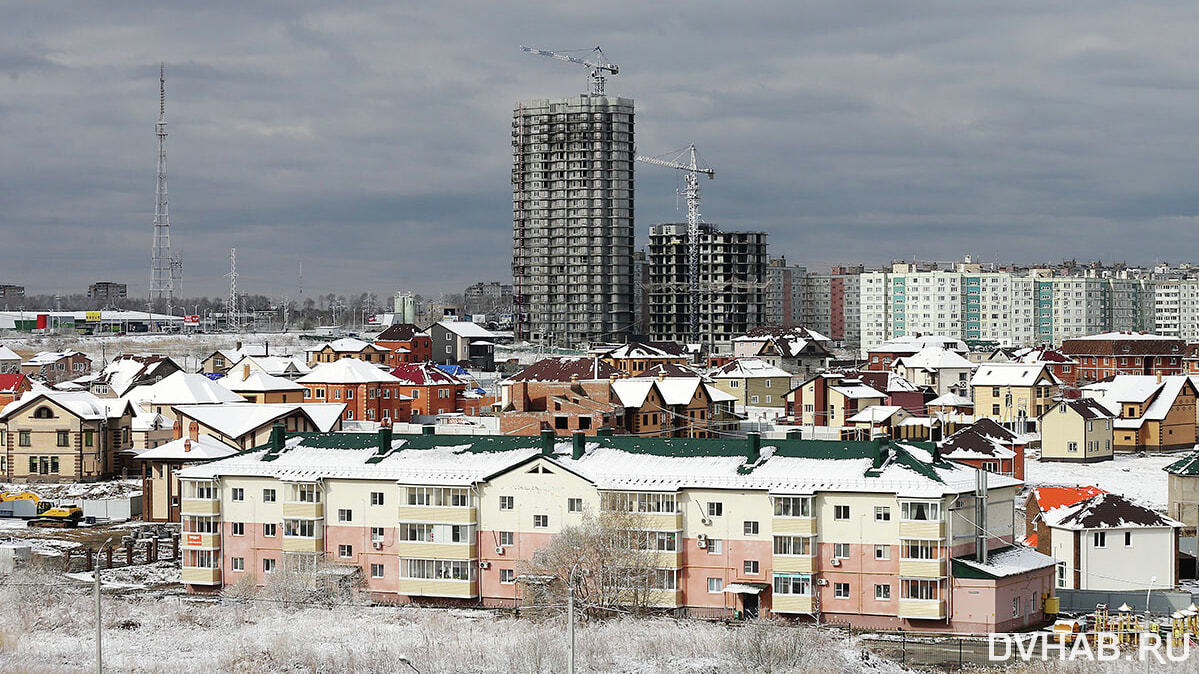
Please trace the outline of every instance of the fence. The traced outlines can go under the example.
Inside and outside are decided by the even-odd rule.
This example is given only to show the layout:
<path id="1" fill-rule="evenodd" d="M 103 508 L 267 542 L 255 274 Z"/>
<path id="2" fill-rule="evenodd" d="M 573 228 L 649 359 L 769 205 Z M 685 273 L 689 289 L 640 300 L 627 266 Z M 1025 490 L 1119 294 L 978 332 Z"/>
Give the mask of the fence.
<path id="1" fill-rule="evenodd" d="M 1147 592 L 1143 591 L 1102 591 L 1057 589 L 1056 593 L 1060 601 L 1060 612 L 1065 613 L 1088 613 L 1095 610 L 1097 604 L 1106 604 L 1111 611 L 1125 603 L 1135 612 L 1144 612 Z M 1149 593 L 1149 612 L 1159 615 L 1168 615 L 1186 608 L 1195 600 L 1199 600 L 1187 591 L 1157 590 Z"/>
<path id="2" fill-rule="evenodd" d="M 1010 657 L 1005 660 L 990 660 L 989 655 L 989 646 L 986 638 L 963 636 L 935 636 L 915 635 L 904 632 L 892 633 L 878 633 L 862 636 L 863 649 L 912 668 L 934 668 L 946 671 L 959 671 L 969 668 L 995 666 L 1011 663 Z"/>
<path id="3" fill-rule="evenodd" d="M 130 541 L 105 547 L 99 559 L 101 569 L 153 563 L 159 561 L 180 559 L 179 536 L 172 536 L 168 538 L 158 538 Z M 65 572 L 92 571 L 96 562 L 96 548 L 69 548 L 64 551 L 64 568 Z"/>

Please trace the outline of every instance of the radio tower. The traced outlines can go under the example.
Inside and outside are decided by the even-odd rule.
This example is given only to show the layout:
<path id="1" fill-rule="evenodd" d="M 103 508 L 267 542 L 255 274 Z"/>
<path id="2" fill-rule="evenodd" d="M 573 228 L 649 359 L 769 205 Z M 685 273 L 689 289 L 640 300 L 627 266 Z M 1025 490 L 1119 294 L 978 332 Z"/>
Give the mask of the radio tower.
<path id="1" fill-rule="evenodd" d="M 160 114 L 155 127 L 158 140 L 158 162 L 154 224 L 154 236 L 152 254 L 152 279 L 149 300 L 152 305 L 165 299 L 168 313 L 172 310 L 174 297 L 174 280 L 175 272 L 171 251 L 168 208 L 167 173 L 165 99 L 165 64 L 160 64 Z"/>
<path id="2" fill-rule="evenodd" d="M 238 276 L 236 268 L 236 248 L 231 248 L 229 257 L 230 261 L 230 271 L 228 275 L 230 279 L 230 286 L 229 295 L 226 302 L 226 325 L 228 330 L 235 332 L 240 329 L 239 302 L 237 287 L 237 280 Z"/>

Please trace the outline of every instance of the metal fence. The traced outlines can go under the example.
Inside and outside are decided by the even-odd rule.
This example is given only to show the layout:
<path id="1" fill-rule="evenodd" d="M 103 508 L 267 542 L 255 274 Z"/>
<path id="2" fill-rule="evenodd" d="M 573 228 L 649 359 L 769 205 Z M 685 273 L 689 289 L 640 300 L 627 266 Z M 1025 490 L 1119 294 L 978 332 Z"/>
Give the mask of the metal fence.
<path id="1" fill-rule="evenodd" d="M 1101 591 L 1057 589 L 1056 593 L 1060 601 L 1060 612 L 1065 613 L 1088 613 L 1094 610 L 1098 604 L 1106 604 L 1111 611 L 1125 603 L 1135 612 L 1144 612 L 1146 607 L 1146 591 Z M 1186 608 L 1194 601 L 1199 601 L 1199 597 L 1193 597 L 1190 592 L 1169 590 L 1157 590 L 1149 593 L 1149 612 L 1160 615 L 1167 615 Z"/>
<path id="2" fill-rule="evenodd" d="M 877 633 L 863 636 L 862 641 L 863 650 L 913 668 L 933 668 L 945 671 L 959 671 L 969 668 L 1003 665 L 1009 663 L 1011 658 L 1004 660 L 990 660 L 989 655 L 989 646 L 986 638 L 961 636 L 927 636 L 900 632 L 896 633 Z"/>

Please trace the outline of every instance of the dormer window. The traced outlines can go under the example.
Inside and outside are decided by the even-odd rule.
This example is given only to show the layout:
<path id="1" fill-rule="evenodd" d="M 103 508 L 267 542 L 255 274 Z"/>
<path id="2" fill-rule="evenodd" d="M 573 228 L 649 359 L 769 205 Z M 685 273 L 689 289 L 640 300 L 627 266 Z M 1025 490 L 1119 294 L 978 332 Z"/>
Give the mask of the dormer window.
<path id="1" fill-rule="evenodd" d="M 44 406 L 38 408 L 34 413 L 33 417 L 39 419 L 49 419 L 54 417 L 52 410 L 48 407 Z"/>

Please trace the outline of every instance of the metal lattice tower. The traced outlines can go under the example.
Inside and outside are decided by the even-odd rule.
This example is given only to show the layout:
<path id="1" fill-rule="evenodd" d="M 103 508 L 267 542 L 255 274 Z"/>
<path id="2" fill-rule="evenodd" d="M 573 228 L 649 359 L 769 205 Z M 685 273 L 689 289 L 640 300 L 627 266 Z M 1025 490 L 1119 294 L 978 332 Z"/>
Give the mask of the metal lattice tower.
<path id="1" fill-rule="evenodd" d="M 177 272 L 173 268 L 171 250 L 168 207 L 166 139 L 167 135 L 165 112 L 165 64 L 160 64 L 160 114 L 155 127 L 158 140 L 158 161 L 151 272 L 152 276 L 149 300 L 151 304 L 165 299 L 170 312 L 174 299 L 174 280 Z"/>
<path id="2" fill-rule="evenodd" d="M 230 278 L 230 286 L 229 295 L 226 301 L 226 325 L 229 330 L 236 331 L 240 329 L 239 303 L 238 301 L 237 280 L 238 276 L 236 266 L 236 248 L 231 248 L 229 257 L 230 261 L 230 271 L 227 276 Z"/>

